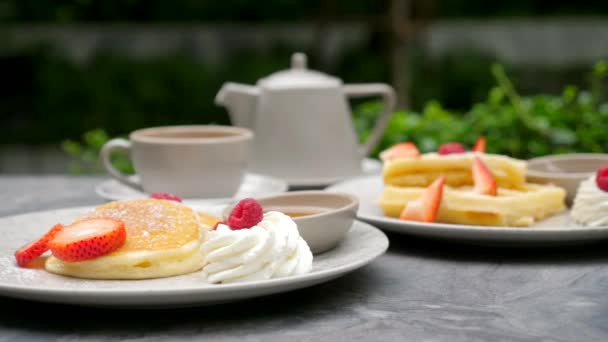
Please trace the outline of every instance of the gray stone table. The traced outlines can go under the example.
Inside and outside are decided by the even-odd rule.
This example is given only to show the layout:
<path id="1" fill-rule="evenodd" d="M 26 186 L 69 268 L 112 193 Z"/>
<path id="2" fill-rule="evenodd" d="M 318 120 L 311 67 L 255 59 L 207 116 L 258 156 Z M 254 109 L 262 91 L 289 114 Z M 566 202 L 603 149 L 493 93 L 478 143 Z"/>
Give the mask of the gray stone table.
<path id="1" fill-rule="evenodd" d="M 0 341 L 45 340 L 70 341 L 84 339 L 98 341 L 216 340 L 223 341 L 368 341 L 608 341 L 608 250 L 606 243 L 555 249 L 504 249 L 475 247 L 390 234 L 391 246 L 387 254 L 368 266 L 340 279 L 308 289 L 226 305 L 178 310 L 121 311 L 36 303 L 0 297 Z M 22 177 L 0 176 L 0 216 L 36 210 L 103 203 L 93 192 L 93 186 L 102 178 L 46 177 Z"/>

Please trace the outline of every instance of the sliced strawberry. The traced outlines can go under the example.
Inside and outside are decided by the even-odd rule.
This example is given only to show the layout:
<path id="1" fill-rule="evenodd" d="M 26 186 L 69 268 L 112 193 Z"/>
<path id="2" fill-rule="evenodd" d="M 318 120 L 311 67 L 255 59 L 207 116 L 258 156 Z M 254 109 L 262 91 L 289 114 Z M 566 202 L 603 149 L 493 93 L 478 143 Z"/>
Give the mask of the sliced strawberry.
<path id="1" fill-rule="evenodd" d="M 124 223 L 122 221 L 106 218 L 97 218 L 95 219 L 88 219 L 76 222 L 71 225 L 65 227 L 49 242 L 49 246 L 54 256 L 61 260 L 68 262 L 76 262 L 95 258 L 110 253 L 123 245 L 126 239 L 126 231 Z"/>
<path id="2" fill-rule="evenodd" d="M 472 148 L 472 151 L 475 152 L 485 153 L 486 149 L 486 139 L 484 136 L 480 136 L 482 137 L 479 137 Z"/>
<path id="3" fill-rule="evenodd" d="M 22 267 L 26 267 L 32 261 L 46 252 L 49 248 L 48 244 L 51 239 L 53 239 L 58 232 L 64 228 L 61 224 L 57 224 L 50 229 L 44 236 L 37 240 L 29 243 L 18 250 L 14 255 L 17 261 L 17 264 Z"/>
<path id="4" fill-rule="evenodd" d="M 451 143 L 446 143 L 440 146 L 439 151 L 438 149 L 438 154 L 442 155 L 453 154 L 464 153 L 466 152 L 466 148 L 461 144 L 454 142 L 449 142 Z"/>
<path id="5" fill-rule="evenodd" d="M 415 158 L 420 156 L 420 153 L 415 144 L 411 142 L 400 143 L 395 145 L 385 150 L 380 153 L 380 158 L 385 161 L 390 160 L 397 158 Z"/>
<path id="6" fill-rule="evenodd" d="M 446 180 L 445 176 L 442 176 L 437 179 L 416 199 L 408 202 L 401 214 L 399 219 L 424 222 L 434 222 L 436 218 L 441 202 L 443 194 L 443 190 Z"/>
<path id="7" fill-rule="evenodd" d="M 475 156 L 473 163 L 472 169 L 474 184 L 474 192 L 481 194 L 495 196 L 497 195 L 497 186 L 496 181 L 491 172 L 488 168 L 479 157 Z"/>

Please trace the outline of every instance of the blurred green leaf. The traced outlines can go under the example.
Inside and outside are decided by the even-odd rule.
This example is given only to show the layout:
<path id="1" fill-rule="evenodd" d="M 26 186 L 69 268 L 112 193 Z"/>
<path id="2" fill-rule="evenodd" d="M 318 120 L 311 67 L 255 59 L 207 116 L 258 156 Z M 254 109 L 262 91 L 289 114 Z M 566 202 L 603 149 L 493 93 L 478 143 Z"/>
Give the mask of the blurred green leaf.
<path id="1" fill-rule="evenodd" d="M 376 153 L 396 143 L 407 140 L 415 142 L 421 151 L 434 151 L 442 144 L 448 142 L 458 142 L 471 146 L 477 137 L 483 135 L 488 138 L 488 148 L 490 152 L 507 154 L 519 158 L 526 158 L 554 153 L 591 152 L 605 152 L 608 147 L 608 103 L 595 101 L 592 88 L 597 87 L 608 75 L 608 63 L 599 61 L 593 68 L 590 90 L 581 89 L 575 86 L 566 86 L 559 96 L 543 94 L 525 97 L 519 95 L 502 66 L 495 64 L 491 68 L 498 85 L 490 90 L 485 101 L 475 103 L 468 111 L 458 112 L 447 110 L 437 101 L 428 102 L 422 112 L 396 112 L 390 121 L 385 134 Z M 356 108 L 354 118 L 367 126 L 358 125 L 358 131 L 364 135 L 370 132 L 380 104 L 373 102 L 364 104 Z"/>
<path id="2" fill-rule="evenodd" d="M 592 91 L 568 85 L 558 96 L 542 94 L 525 97 L 519 95 L 503 68 L 495 64 L 492 68 L 498 85 L 490 90 L 485 100 L 474 104 L 469 110 L 462 112 L 445 109 L 439 101 L 429 101 L 421 111 L 398 111 L 392 116 L 375 154 L 396 143 L 404 141 L 414 141 L 423 152 L 436 151 L 440 145 L 447 142 L 459 142 L 470 147 L 479 136 L 487 136 L 489 152 L 505 154 L 520 158 L 526 158 L 553 153 L 588 152 L 605 152 L 608 147 L 608 103 L 594 101 Z M 67 140 L 62 143 L 63 150 L 74 158 L 68 169 L 73 173 L 103 172 L 98 159 L 99 151 L 111 136 L 103 129 L 94 129 L 85 133 L 80 141 Z M 354 112 L 354 125 L 361 141 L 365 141 L 369 136 L 382 107 L 380 103 L 371 101 L 356 106 Z M 112 158 L 112 162 L 120 171 L 131 174 L 135 171 L 126 154 L 117 152 Z M 605 64 L 595 64 L 591 87 L 608 75 Z"/>
<path id="3" fill-rule="evenodd" d="M 64 152 L 70 155 L 73 159 L 68 166 L 68 171 L 73 174 L 103 173 L 104 171 L 99 159 L 99 153 L 104 144 L 111 139 L 103 129 L 94 129 L 83 134 L 81 141 L 64 140 L 61 145 Z M 134 169 L 126 153 L 117 152 L 111 156 L 112 164 L 120 171 L 127 174 L 134 174 Z"/>

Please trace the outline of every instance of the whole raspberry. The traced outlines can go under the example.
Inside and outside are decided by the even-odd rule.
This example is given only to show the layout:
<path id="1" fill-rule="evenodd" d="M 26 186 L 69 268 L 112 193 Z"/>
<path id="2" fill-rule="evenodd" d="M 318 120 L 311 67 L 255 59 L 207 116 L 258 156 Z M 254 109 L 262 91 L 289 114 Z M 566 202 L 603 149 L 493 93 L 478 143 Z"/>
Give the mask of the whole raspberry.
<path id="1" fill-rule="evenodd" d="M 227 221 L 229 227 L 234 230 L 249 228 L 253 227 L 260 222 L 263 218 L 263 209 L 261 205 L 255 200 L 251 198 L 247 198 L 240 201 L 233 209 Z"/>
<path id="2" fill-rule="evenodd" d="M 150 198 L 157 199 L 161 199 L 179 202 L 182 202 L 182 200 L 179 196 L 167 193 L 155 192 L 157 193 L 152 193 L 150 196 Z"/>
<path id="3" fill-rule="evenodd" d="M 605 166 L 597 171 L 596 176 L 596 181 L 597 185 L 600 189 L 604 191 L 608 191 L 608 166 Z"/>
<path id="4" fill-rule="evenodd" d="M 452 142 L 441 145 L 438 151 L 438 154 L 443 155 L 460 153 L 464 153 L 466 152 L 466 148 L 462 145 L 458 143 L 454 142 Z"/>

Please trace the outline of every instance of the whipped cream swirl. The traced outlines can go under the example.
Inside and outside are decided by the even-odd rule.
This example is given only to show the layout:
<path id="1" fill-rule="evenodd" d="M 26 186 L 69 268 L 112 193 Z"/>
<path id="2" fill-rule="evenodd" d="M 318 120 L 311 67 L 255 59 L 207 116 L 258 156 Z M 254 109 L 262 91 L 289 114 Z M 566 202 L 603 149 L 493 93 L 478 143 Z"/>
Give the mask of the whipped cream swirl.
<path id="1" fill-rule="evenodd" d="M 269 279 L 307 273 L 311 270 L 313 257 L 309 247 L 299 234 L 296 223 L 288 216 L 279 212 L 272 211 L 264 214 L 263 220 L 253 227 L 248 229 L 231 230 L 227 225 L 221 224 L 214 230 L 207 232 L 204 243 L 201 248 L 205 258 L 203 271 L 207 276 L 208 281 L 212 283 L 226 283 Z"/>
<path id="2" fill-rule="evenodd" d="M 586 226 L 595 227 L 608 226 L 608 193 L 600 189 L 596 184 L 595 175 L 580 183 L 571 213 L 571 217 L 578 223 Z"/>

